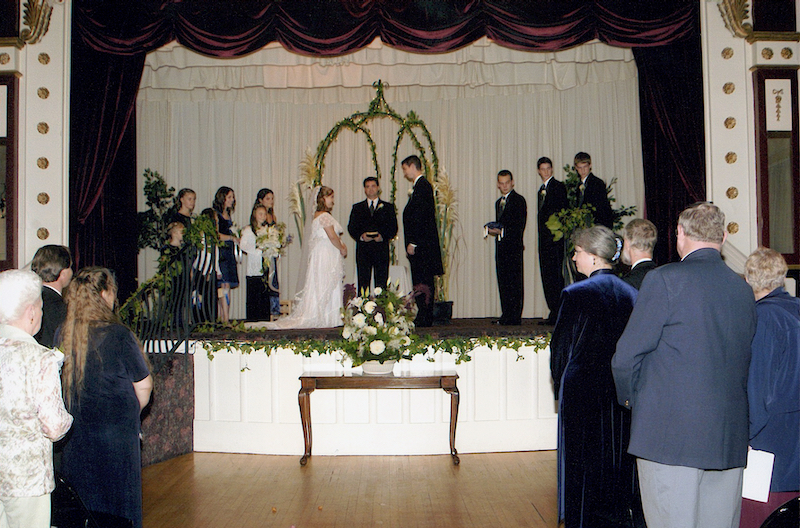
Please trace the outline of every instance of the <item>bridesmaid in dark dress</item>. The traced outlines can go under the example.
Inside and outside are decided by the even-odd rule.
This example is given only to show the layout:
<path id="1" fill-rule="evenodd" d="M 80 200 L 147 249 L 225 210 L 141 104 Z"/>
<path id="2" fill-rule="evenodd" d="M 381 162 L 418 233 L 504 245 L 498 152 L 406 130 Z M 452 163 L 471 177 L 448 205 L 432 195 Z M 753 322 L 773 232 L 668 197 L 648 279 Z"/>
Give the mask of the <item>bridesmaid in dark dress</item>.
<path id="1" fill-rule="evenodd" d="M 606 226 L 595 226 L 575 233 L 573 239 L 577 269 L 589 278 L 566 287 L 562 293 L 559 313 L 551 341 L 551 369 L 556 395 L 559 402 L 558 429 L 558 488 L 559 518 L 565 522 L 565 528 L 645 527 L 636 483 L 634 458 L 627 453 L 630 433 L 630 411 L 617 404 L 616 391 L 610 365 L 616 344 L 626 325 L 636 299 L 637 291 L 612 273 L 612 263 L 618 259 L 622 244 Z"/>
<path id="2" fill-rule="evenodd" d="M 235 245 L 239 243 L 238 233 L 232 231 L 233 222 L 231 216 L 235 209 L 236 200 L 234 191 L 230 187 L 223 186 L 218 189 L 215 195 L 213 206 L 218 215 L 218 235 L 223 244 L 219 251 L 219 266 L 222 277 L 218 282 L 218 312 L 220 320 L 225 323 L 229 322 L 229 315 L 231 290 L 239 287 L 237 264 L 234 253 Z"/>
<path id="3" fill-rule="evenodd" d="M 116 300 L 116 282 L 108 269 L 96 267 L 83 268 L 74 278 L 67 292 L 67 315 L 57 338 L 65 357 L 62 373 L 62 385 L 67 406 L 74 419 L 73 427 L 64 447 L 62 461 L 62 472 L 91 511 L 115 515 L 132 521 L 136 528 L 142 527 L 141 454 L 140 449 L 140 413 L 149 401 L 152 388 L 152 378 L 137 339 L 128 328 L 121 324 L 113 310 Z"/>
<path id="4" fill-rule="evenodd" d="M 269 309 L 270 315 L 276 316 L 280 316 L 280 296 L 277 266 L 278 258 L 272 258 L 272 264 L 274 271 L 272 274 L 272 279 L 268 285 Z M 263 188 L 258 192 L 255 205 L 263 205 L 267 210 L 267 220 L 265 225 L 270 226 L 276 225 L 277 220 L 274 211 L 274 196 L 273 191 L 267 188 Z"/>

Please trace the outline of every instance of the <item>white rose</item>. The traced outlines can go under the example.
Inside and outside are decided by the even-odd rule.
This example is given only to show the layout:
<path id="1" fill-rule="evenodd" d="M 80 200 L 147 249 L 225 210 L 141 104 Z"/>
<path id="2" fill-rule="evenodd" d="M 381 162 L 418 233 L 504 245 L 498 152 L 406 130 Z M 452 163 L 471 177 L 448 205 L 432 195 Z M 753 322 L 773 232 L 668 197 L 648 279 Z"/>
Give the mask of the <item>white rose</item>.
<path id="1" fill-rule="evenodd" d="M 403 336 L 403 337 L 401 340 L 403 345 L 405 346 L 409 346 L 411 343 L 411 339 L 407 336 Z"/>
<path id="2" fill-rule="evenodd" d="M 374 295 L 378 296 L 379 295 L 383 292 L 383 289 L 380 287 L 376 287 L 374 290 Z"/>
<path id="3" fill-rule="evenodd" d="M 390 328 L 389 333 L 391 335 L 395 336 L 399 334 L 400 332 L 400 331 L 396 326 L 395 328 L 394 326 Z"/>
<path id="4" fill-rule="evenodd" d="M 370 326 L 368 326 L 364 328 L 364 332 L 367 334 L 375 336 L 378 332 L 377 328 Z"/>
<path id="5" fill-rule="evenodd" d="M 350 339 L 352 333 L 348 327 L 345 327 L 342 332 L 342 337 L 345 339 Z"/>
<path id="6" fill-rule="evenodd" d="M 372 314 L 375 310 L 377 308 L 377 304 L 373 301 L 367 301 L 364 305 L 363 310 L 368 314 Z"/>
<path id="7" fill-rule="evenodd" d="M 381 313 L 377 313 L 374 317 L 375 322 L 380 326 L 383 326 L 384 323 L 384 319 L 382 314 Z"/>
<path id="8" fill-rule="evenodd" d="M 379 355 L 384 352 L 385 348 L 384 342 L 380 340 L 375 340 L 370 343 L 370 352 L 374 355 Z"/>
<path id="9" fill-rule="evenodd" d="M 366 317 L 363 313 L 359 313 L 353 317 L 353 322 L 357 327 L 362 328 L 366 325 Z"/>

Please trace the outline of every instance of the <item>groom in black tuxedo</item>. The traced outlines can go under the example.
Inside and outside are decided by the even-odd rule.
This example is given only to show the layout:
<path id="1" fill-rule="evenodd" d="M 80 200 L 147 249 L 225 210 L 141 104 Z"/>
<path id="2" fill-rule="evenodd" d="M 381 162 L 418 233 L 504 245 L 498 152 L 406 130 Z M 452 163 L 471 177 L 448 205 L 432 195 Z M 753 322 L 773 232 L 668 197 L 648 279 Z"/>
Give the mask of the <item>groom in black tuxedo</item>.
<path id="1" fill-rule="evenodd" d="M 388 280 L 389 266 L 389 242 L 396 236 L 398 229 L 395 206 L 379 198 L 380 189 L 377 177 L 367 177 L 363 182 L 366 200 L 353 204 L 348 225 L 348 232 L 356 242 L 356 260 L 358 279 L 358 288 L 359 294 L 363 291 L 369 291 L 373 270 L 375 286 L 385 288 Z"/>
<path id="2" fill-rule="evenodd" d="M 429 289 L 429 295 L 421 295 L 416 298 L 418 313 L 414 323 L 418 327 L 430 327 L 433 321 L 434 281 L 435 276 L 444 274 L 438 233 L 436 223 L 436 214 L 433 188 L 422 173 L 421 159 L 413 154 L 401 162 L 404 177 L 413 184 L 413 191 L 403 212 L 403 223 L 407 257 L 410 263 L 413 286 L 424 285 Z"/>
<path id="3" fill-rule="evenodd" d="M 593 215 L 595 224 L 603 225 L 613 230 L 613 213 L 608 196 L 605 182 L 592 173 L 592 164 L 590 155 L 584 152 L 580 152 L 575 155 L 574 162 L 574 167 L 581 180 L 578 191 L 578 206 L 587 205 L 592 205 L 595 209 Z"/>
<path id="4" fill-rule="evenodd" d="M 523 236 L 527 221 L 527 205 L 525 199 L 514 190 L 513 174 L 507 170 L 501 170 L 497 176 L 497 186 L 502 195 L 495 203 L 497 227 L 490 228 L 489 233 L 496 237 L 496 268 L 502 315 L 497 323 L 503 325 L 520 325 L 524 298 L 523 269 Z"/>

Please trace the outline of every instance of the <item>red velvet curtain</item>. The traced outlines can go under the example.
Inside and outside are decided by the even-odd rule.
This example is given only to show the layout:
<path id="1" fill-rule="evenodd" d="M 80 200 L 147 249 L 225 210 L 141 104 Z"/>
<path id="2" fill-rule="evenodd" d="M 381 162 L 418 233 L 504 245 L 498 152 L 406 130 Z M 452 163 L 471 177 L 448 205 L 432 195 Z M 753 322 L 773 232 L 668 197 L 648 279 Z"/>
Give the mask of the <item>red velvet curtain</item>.
<path id="1" fill-rule="evenodd" d="M 384 43 L 402 50 L 426 53 L 440 53 L 457 49 L 485 36 L 506 47 L 533 51 L 553 51 L 572 47 L 596 39 L 615 46 L 642 48 L 670 46 L 691 39 L 699 41 L 697 1 L 665 0 L 658 2 L 633 2 L 626 0 L 391 0 L 187 0 L 76 0 L 73 10 L 73 49 L 71 167 L 70 172 L 71 242 L 78 266 L 97 264 L 116 267 L 123 294 L 135 285 L 135 233 L 125 229 L 122 218 L 136 215 L 135 195 L 105 199 L 109 182 L 135 177 L 135 155 L 121 151 L 125 135 L 135 128 L 133 111 L 145 54 L 173 40 L 197 52 L 217 57 L 245 55 L 275 41 L 295 53 L 319 56 L 339 55 L 360 49 L 379 36 Z M 673 152 L 667 159 L 696 159 L 697 145 L 676 134 L 659 137 L 658 151 Z M 677 87 L 666 75 L 639 76 L 649 84 L 642 93 L 674 102 L 684 87 Z M 666 130 L 671 128 L 673 104 L 647 103 L 658 115 L 652 120 Z M 703 167 L 697 166 L 697 171 L 674 184 L 693 189 L 688 194 L 694 196 L 704 185 Z M 681 67 L 700 75 L 699 54 Z M 672 222 L 676 212 L 670 209 L 664 213 Z M 702 100 L 702 91 L 686 95 Z M 125 148 L 136 150 L 132 140 Z M 702 134 L 702 114 L 697 125 Z M 652 178 L 646 163 L 646 179 Z"/>

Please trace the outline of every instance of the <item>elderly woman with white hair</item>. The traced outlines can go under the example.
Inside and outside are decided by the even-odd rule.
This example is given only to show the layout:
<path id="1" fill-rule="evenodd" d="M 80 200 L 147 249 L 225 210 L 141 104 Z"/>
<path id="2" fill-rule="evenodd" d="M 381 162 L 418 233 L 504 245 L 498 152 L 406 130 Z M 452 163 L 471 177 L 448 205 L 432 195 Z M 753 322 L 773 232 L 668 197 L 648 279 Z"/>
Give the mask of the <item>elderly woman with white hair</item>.
<path id="1" fill-rule="evenodd" d="M 800 494 L 800 299 L 791 296 L 784 287 L 788 266 L 782 255 L 775 250 L 760 247 L 749 256 L 745 264 L 745 279 L 753 290 L 756 301 L 757 325 L 751 348 L 751 358 L 747 386 L 749 408 L 750 448 L 769 452 L 775 454 L 769 498 L 766 503 L 743 499 L 741 515 L 741 528 L 759 527 L 768 516 L 781 505 Z"/>
<path id="2" fill-rule="evenodd" d="M 43 528 L 50 526 L 51 512 L 50 494 L 54 488 L 53 453 L 52 443 L 63 437 L 71 426 L 73 419 L 65 408 L 62 397 L 59 370 L 64 356 L 59 352 L 39 345 L 32 336 L 40 329 L 42 317 L 42 281 L 34 272 L 20 270 L 8 270 L 0 274 L 0 451 L 3 455 L 0 459 L 0 527 Z"/>

